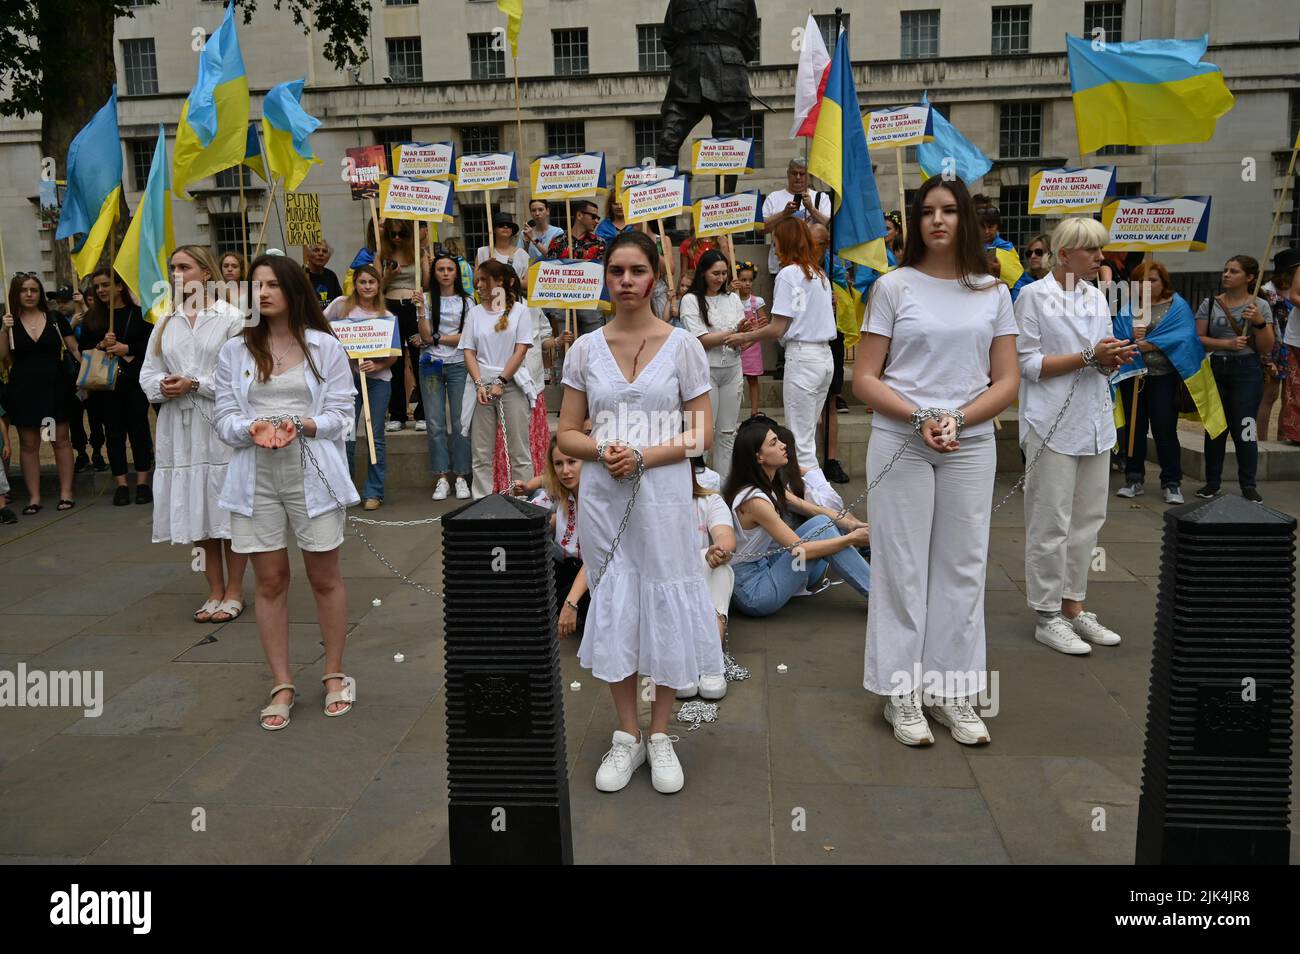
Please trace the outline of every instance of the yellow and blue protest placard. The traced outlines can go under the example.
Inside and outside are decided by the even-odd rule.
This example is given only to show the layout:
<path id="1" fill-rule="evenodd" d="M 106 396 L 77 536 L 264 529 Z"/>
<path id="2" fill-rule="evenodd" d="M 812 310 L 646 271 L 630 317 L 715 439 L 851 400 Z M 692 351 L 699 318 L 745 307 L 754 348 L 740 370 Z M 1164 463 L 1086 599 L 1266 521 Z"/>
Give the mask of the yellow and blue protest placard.
<path id="1" fill-rule="evenodd" d="M 531 198 L 556 199 L 587 198 L 608 192 L 604 152 L 590 152 L 577 154 L 557 154 L 542 156 L 534 160 L 531 166 Z"/>
<path id="2" fill-rule="evenodd" d="M 863 115 L 868 149 L 903 147 L 934 140 L 932 111 L 930 104 L 926 103 L 910 105 L 872 111 Z"/>
<path id="3" fill-rule="evenodd" d="M 380 216 L 388 218 L 441 222 L 452 222 L 452 203 L 450 183 L 443 181 L 388 177 L 380 181 L 379 188 Z"/>
<path id="4" fill-rule="evenodd" d="M 675 177 L 678 173 L 677 167 L 673 165 L 667 166 L 657 166 L 653 164 L 645 165 L 624 167 L 615 172 L 614 188 L 616 192 L 621 194 L 630 188 Z"/>
<path id="5" fill-rule="evenodd" d="M 754 159 L 754 141 L 748 138 L 721 139 L 717 138 L 704 138 L 693 143 L 691 149 L 692 166 L 691 171 L 697 174 L 705 173 L 715 175 L 736 175 L 753 173 Z"/>
<path id="6" fill-rule="evenodd" d="M 1100 211 L 1107 200 L 1115 195 L 1117 171 L 1114 165 L 1088 168 L 1061 168 L 1040 170 L 1031 177 L 1029 189 L 1029 215 L 1072 213 L 1088 213 Z"/>
<path id="7" fill-rule="evenodd" d="M 517 167 L 514 153 L 494 153 L 490 154 L 468 154 L 457 157 L 456 164 L 455 191 L 459 192 L 472 191 L 483 191 L 515 187 L 518 183 Z"/>
<path id="8" fill-rule="evenodd" d="M 445 181 L 453 178 L 455 167 L 455 147 L 453 142 L 409 142 L 395 144 L 392 148 L 392 175 L 407 178 Z"/>
<path id="9" fill-rule="evenodd" d="M 662 219 L 690 212 L 689 188 L 686 175 L 634 186 L 621 193 L 620 200 L 623 210 L 625 223 L 629 225 Z"/>
<path id="10" fill-rule="evenodd" d="M 397 330 L 397 319 L 391 315 L 383 316 L 370 316 L 354 319 L 347 318 L 330 321 L 331 327 L 350 358 L 355 359 L 400 356 L 402 352 Z"/>
<path id="11" fill-rule="evenodd" d="M 740 193 L 712 196 L 698 200 L 692 207 L 694 234 L 699 237 L 730 234 L 758 228 L 763 224 L 761 197 L 757 190 Z"/>
<path id="12" fill-rule="evenodd" d="M 528 272 L 527 287 L 528 306 L 532 307 L 572 309 L 609 308 L 610 301 L 604 282 L 604 264 L 600 261 L 562 259 L 558 260 L 544 260 L 533 263 Z"/>
<path id="13" fill-rule="evenodd" d="M 1202 251 L 1206 248 L 1210 218 L 1211 198 L 1207 196 L 1180 196 L 1162 197 L 1141 196 L 1111 200 L 1102 209 L 1102 221 L 1110 233 L 1110 240 L 1104 248 L 1116 251 L 1168 251 L 1175 252 Z"/>

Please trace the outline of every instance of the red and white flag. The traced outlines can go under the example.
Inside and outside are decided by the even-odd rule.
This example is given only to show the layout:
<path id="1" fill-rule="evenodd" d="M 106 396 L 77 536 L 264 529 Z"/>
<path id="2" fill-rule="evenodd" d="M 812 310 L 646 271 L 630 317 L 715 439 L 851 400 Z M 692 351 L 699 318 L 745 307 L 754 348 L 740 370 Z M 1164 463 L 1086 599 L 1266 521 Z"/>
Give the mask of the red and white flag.
<path id="1" fill-rule="evenodd" d="M 794 121 L 790 137 L 812 136 L 815 131 L 822 98 L 829 75 L 831 60 L 814 17 L 810 14 L 802 37 L 795 89 Z"/>

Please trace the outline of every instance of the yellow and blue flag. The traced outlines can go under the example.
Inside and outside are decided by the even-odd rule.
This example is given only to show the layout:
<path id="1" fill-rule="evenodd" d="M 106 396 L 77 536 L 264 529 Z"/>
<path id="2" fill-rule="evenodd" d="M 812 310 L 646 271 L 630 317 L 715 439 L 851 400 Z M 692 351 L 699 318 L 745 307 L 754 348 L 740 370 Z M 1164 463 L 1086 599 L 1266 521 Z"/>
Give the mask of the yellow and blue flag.
<path id="1" fill-rule="evenodd" d="M 249 119 L 249 100 L 248 83 L 234 21 L 234 5 L 230 4 L 221 24 L 208 38 L 200 56 L 196 83 L 182 108 L 174 147 L 172 179 L 177 196 L 189 200 L 186 188 L 193 183 L 223 170 L 242 164 L 246 156 Z"/>
<path id="2" fill-rule="evenodd" d="M 250 123 L 248 129 L 247 139 L 243 164 L 265 181 L 269 181 L 270 176 L 266 168 L 259 135 L 254 124 Z"/>
<path id="3" fill-rule="evenodd" d="M 78 133 L 70 145 L 67 157 L 67 188 L 56 234 L 59 241 L 81 233 L 80 243 L 74 245 L 71 259 L 77 275 L 83 278 L 91 273 L 98 263 L 111 230 L 118 219 L 122 187 L 123 158 L 116 113 L 116 88 L 115 84 L 107 102 Z"/>
<path id="4" fill-rule="evenodd" d="M 992 167 L 992 161 L 937 110 L 931 109 L 933 139 L 919 144 L 917 148 L 917 157 L 924 180 L 944 172 L 946 160 L 951 159 L 954 164 L 953 172 L 968 185 L 987 174 Z M 929 104 L 928 91 L 923 92 L 922 103 Z"/>
<path id="5" fill-rule="evenodd" d="M 305 178 L 312 165 L 322 163 L 320 159 L 314 156 L 309 140 L 310 135 L 321 125 L 320 120 L 309 115 L 300 105 L 305 77 L 274 86 L 265 96 L 262 108 L 266 158 L 271 174 L 281 176 L 285 191 L 295 191 Z"/>
<path id="6" fill-rule="evenodd" d="M 1145 340 L 1158 347 L 1176 370 L 1196 405 L 1197 414 L 1210 438 L 1218 437 L 1227 427 L 1226 417 L 1208 357 L 1197 335 L 1195 316 L 1185 299 L 1175 293 L 1168 311 L 1157 326 L 1147 334 Z M 1121 366 L 1110 378 L 1112 392 L 1123 380 L 1145 373 L 1146 365 L 1140 354 L 1130 363 Z M 1132 313 L 1126 306 L 1113 319 L 1113 334 L 1122 340 L 1133 340 Z M 1124 414 L 1122 402 L 1115 401 L 1116 426 L 1123 426 Z"/>
<path id="7" fill-rule="evenodd" d="M 507 32 L 512 52 L 512 58 L 517 58 L 517 47 L 523 12 L 523 0 L 496 0 L 496 5 L 501 12 L 507 15 L 508 21 Z"/>
<path id="8" fill-rule="evenodd" d="M 1197 40 L 1157 39 L 1103 44 L 1099 51 L 1090 40 L 1066 36 L 1069 70 L 1080 152 L 1084 154 L 1108 145 L 1153 145 L 1195 143 L 1209 140 L 1214 134 L 1218 118 L 1232 109 L 1235 100 L 1226 86 L 1221 70 L 1213 64 L 1199 62 L 1208 47 L 1208 34 Z"/>
<path id="9" fill-rule="evenodd" d="M 809 172 L 821 179 L 834 191 L 833 251 L 843 259 L 882 271 L 887 271 L 884 218 L 872 168 L 861 111 L 853 79 L 846 34 L 842 29 L 835 50 L 809 155 Z"/>
<path id="10" fill-rule="evenodd" d="M 172 225 L 170 167 L 167 160 L 165 127 L 160 123 L 158 139 L 145 189 L 114 263 L 115 269 L 140 303 L 146 319 L 153 324 L 170 311 L 171 299 L 169 257 L 175 244 Z"/>

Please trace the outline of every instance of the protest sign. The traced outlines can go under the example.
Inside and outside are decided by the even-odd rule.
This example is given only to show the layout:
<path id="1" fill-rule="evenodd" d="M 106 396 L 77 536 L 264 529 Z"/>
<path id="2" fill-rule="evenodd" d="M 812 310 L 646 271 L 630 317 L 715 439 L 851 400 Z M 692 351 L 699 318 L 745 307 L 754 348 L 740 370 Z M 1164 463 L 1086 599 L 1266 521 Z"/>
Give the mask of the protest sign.
<path id="1" fill-rule="evenodd" d="M 615 191 L 621 193 L 633 187 L 672 178 L 677 175 L 677 166 L 668 166 L 643 165 L 625 167 L 617 171 L 615 175 Z"/>
<path id="2" fill-rule="evenodd" d="M 452 220 L 450 183 L 431 180 L 418 180 L 395 177 L 389 177 L 380 182 L 380 210 L 383 217 L 426 221 L 447 222 Z"/>
<path id="3" fill-rule="evenodd" d="M 455 191 L 459 192 L 466 191 L 485 191 L 513 187 L 518 184 L 515 157 L 513 153 L 460 155 L 457 159 L 456 164 Z"/>
<path id="4" fill-rule="evenodd" d="M 531 196 L 535 198 L 554 199 L 590 197 L 607 192 L 605 161 L 604 153 L 590 153 L 541 156 L 531 164 Z"/>
<path id="5" fill-rule="evenodd" d="M 724 235 L 751 230 L 762 224 L 761 198 L 757 189 L 747 192 L 707 197 L 695 202 L 692 209 L 695 235 L 701 237 L 716 235 Z"/>
<path id="6" fill-rule="evenodd" d="M 629 225 L 666 218 L 689 211 L 690 204 L 689 191 L 686 175 L 631 187 L 621 194 L 620 202 L 623 208 L 625 223 Z"/>
<path id="7" fill-rule="evenodd" d="M 933 140 L 933 121 L 929 104 L 918 104 L 873 111 L 864 115 L 868 148 L 903 147 Z"/>
<path id="8" fill-rule="evenodd" d="M 357 319 L 349 319 L 330 321 L 331 327 L 350 358 L 357 359 L 397 356 L 401 354 L 400 348 L 393 348 L 394 332 L 396 319 L 390 316 L 376 316 Z"/>
<path id="9" fill-rule="evenodd" d="M 1142 196 L 1110 200 L 1102 209 L 1102 221 L 1109 231 L 1110 239 L 1105 249 L 1117 251 L 1169 251 L 1174 252 L 1203 251 L 1206 246 L 1210 216 L 1211 197 L 1207 196 L 1185 196 L 1157 197 Z"/>
<path id="10" fill-rule="evenodd" d="M 382 145 L 347 148 L 345 154 L 347 162 L 348 180 L 351 188 L 353 200 L 359 200 L 369 197 L 375 197 L 378 193 L 380 180 L 389 174 L 386 150 Z"/>
<path id="11" fill-rule="evenodd" d="M 732 175 L 747 174 L 753 172 L 754 144 L 752 139 L 742 138 L 728 139 L 706 138 L 694 142 L 691 149 L 693 173 L 707 173 L 715 175 Z"/>
<path id="12" fill-rule="evenodd" d="M 1089 213 L 1099 211 L 1107 200 L 1116 193 L 1116 166 L 1089 168 L 1065 168 L 1047 169 L 1034 173 L 1030 181 L 1029 215 L 1072 213 Z"/>
<path id="13" fill-rule="evenodd" d="M 533 263 L 528 272 L 528 303 L 530 307 L 581 309 L 602 307 L 602 301 L 608 304 L 608 296 L 604 286 L 604 266 L 602 262 L 581 260 L 544 260 Z"/>
<path id="14" fill-rule="evenodd" d="M 454 144 L 450 142 L 410 142 L 393 145 L 393 175 L 406 178 L 436 180 L 450 180 L 453 176 L 455 152 Z"/>
<path id="15" fill-rule="evenodd" d="M 309 246 L 320 242 L 322 238 L 319 194 L 303 192 L 284 192 L 285 214 L 286 244 L 290 246 Z"/>

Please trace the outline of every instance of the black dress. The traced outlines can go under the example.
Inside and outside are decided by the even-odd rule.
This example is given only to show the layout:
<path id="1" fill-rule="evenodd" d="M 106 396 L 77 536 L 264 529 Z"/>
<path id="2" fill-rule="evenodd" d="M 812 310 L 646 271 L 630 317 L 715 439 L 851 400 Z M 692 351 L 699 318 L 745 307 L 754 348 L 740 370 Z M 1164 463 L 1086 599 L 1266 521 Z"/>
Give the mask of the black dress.
<path id="1" fill-rule="evenodd" d="M 5 408 L 12 424 L 18 427 L 39 427 L 50 417 L 57 423 L 66 423 L 70 418 L 75 397 L 68 377 L 63 369 L 64 337 L 72 337 L 72 330 L 63 316 L 48 314 L 39 339 L 33 341 L 20 318 L 16 317 L 13 326 L 14 341 L 13 360 Z"/>

